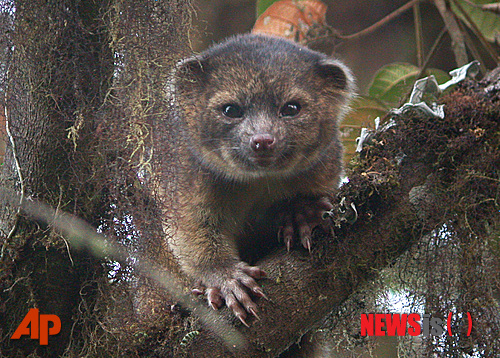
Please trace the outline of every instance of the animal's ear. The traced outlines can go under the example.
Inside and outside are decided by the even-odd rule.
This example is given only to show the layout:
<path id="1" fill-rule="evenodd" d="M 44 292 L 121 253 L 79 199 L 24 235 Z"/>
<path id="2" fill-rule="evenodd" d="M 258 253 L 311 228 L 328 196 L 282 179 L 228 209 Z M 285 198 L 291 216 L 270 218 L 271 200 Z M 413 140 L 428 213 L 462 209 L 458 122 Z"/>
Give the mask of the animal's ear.
<path id="1" fill-rule="evenodd" d="M 175 65 L 174 74 L 175 82 L 178 87 L 195 86 L 201 86 L 205 81 L 207 76 L 208 70 L 208 62 L 204 57 L 194 56 L 180 61 Z"/>
<path id="2" fill-rule="evenodd" d="M 352 76 L 349 69 L 343 64 L 339 61 L 331 58 L 324 58 L 319 60 L 315 68 L 316 75 L 317 75 L 324 81 L 323 84 L 327 87 L 338 90 L 344 90 L 348 91 L 352 90 L 353 82 Z"/>

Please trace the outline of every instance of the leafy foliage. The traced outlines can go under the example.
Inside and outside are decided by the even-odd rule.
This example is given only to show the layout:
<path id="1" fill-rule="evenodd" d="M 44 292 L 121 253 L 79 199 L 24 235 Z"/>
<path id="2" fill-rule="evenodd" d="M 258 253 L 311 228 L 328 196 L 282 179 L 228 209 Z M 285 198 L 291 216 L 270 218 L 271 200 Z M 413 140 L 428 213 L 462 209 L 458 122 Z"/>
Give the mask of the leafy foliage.
<path id="1" fill-rule="evenodd" d="M 408 96 L 415 82 L 419 77 L 423 77 L 431 75 L 435 76 L 438 83 L 446 82 L 451 77 L 443 71 L 435 69 L 431 69 L 422 74 L 418 67 L 407 63 L 393 63 L 382 67 L 375 75 L 368 89 L 369 97 L 380 101 L 388 106 L 396 106 L 400 105 L 402 100 Z"/>
<path id="2" fill-rule="evenodd" d="M 430 69 L 422 73 L 418 67 L 411 64 L 403 63 L 393 63 L 382 67 L 375 75 L 368 89 L 368 95 L 362 95 L 357 97 L 353 102 L 351 106 L 351 110 L 340 126 L 342 132 L 343 142 L 345 149 L 345 159 L 347 162 L 351 159 L 355 152 L 356 146 L 356 139 L 359 135 L 362 127 L 373 128 L 373 120 L 378 117 L 383 119 L 391 108 L 399 107 L 405 99 L 407 99 L 416 80 L 420 77 L 434 75 L 440 84 L 449 80 L 450 76 L 443 71 L 436 69 Z"/>
<path id="3" fill-rule="evenodd" d="M 500 17 L 496 14 L 490 11 L 488 11 L 479 6 L 480 5 L 499 3 L 495 0 L 474 0 L 470 1 L 460 0 L 451 1 L 451 7 L 454 13 L 458 16 L 471 28 L 474 24 L 484 37 L 491 42 L 498 42 L 500 38 Z M 465 16 L 464 14 L 457 5 L 457 3 L 466 12 Z M 478 6 L 474 6 L 473 4 L 477 4 Z M 473 24 L 470 24 L 472 20 Z"/>

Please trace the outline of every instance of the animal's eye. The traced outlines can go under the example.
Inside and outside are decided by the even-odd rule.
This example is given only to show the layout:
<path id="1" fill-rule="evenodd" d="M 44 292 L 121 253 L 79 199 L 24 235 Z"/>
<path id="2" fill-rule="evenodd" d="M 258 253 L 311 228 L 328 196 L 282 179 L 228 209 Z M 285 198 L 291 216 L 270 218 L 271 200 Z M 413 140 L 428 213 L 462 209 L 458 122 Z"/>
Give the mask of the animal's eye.
<path id="1" fill-rule="evenodd" d="M 243 117 L 243 113 L 244 113 L 243 109 L 239 106 L 235 104 L 227 104 L 222 106 L 222 110 L 221 110 L 224 116 L 231 118 L 239 118 Z"/>
<path id="2" fill-rule="evenodd" d="M 287 102 L 280 110 L 280 115 L 283 117 L 292 117 L 298 115 L 301 109 L 301 105 L 298 102 L 294 101 L 290 101 L 292 102 Z"/>

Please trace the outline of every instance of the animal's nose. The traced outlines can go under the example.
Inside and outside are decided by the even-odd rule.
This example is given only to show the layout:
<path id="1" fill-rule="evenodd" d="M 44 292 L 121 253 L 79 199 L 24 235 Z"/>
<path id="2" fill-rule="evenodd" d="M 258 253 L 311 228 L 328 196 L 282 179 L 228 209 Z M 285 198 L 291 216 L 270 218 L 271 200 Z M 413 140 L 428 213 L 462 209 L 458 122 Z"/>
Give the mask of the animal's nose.
<path id="1" fill-rule="evenodd" d="M 274 136 L 270 134 L 256 134 L 251 137 L 250 141 L 250 145 L 253 150 L 257 153 L 264 153 L 272 150 L 274 147 L 276 141 Z"/>

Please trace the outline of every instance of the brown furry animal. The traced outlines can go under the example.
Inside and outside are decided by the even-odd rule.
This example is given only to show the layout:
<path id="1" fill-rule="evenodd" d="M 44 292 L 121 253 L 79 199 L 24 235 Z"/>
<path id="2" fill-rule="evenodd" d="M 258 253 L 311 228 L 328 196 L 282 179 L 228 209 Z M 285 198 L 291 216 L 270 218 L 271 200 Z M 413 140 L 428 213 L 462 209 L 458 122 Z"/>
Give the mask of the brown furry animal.
<path id="1" fill-rule="evenodd" d="M 257 306 L 250 296 L 265 296 L 255 280 L 265 276 L 263 271 L 246 263 L 257 258 L 280 237 L 285 241 L 288 250 L 297 238 L 305 248 L 311 250 L 311 230 L 321 223 L 321 214 L 332 207 L 327 198 L 338 187 L 341 168 L 342 149 L 338 136 L 338 122 L 345 112 L 353 91 L 353 81 L 349 70 L 339 61 L 286 40 L 258 35 L 242 35 L 230 39 L 180 63 L 176 68 L 173 91 L 178 112 L 178 138 L 180 170 L 177 179 L 183 189 L 178 191 L 175 230 L 169 244 L 185 273 L 198 283 L 213 308 L 221 307 L 223 300 L 244 324 L 248 313 L 257 316 Z"/>

